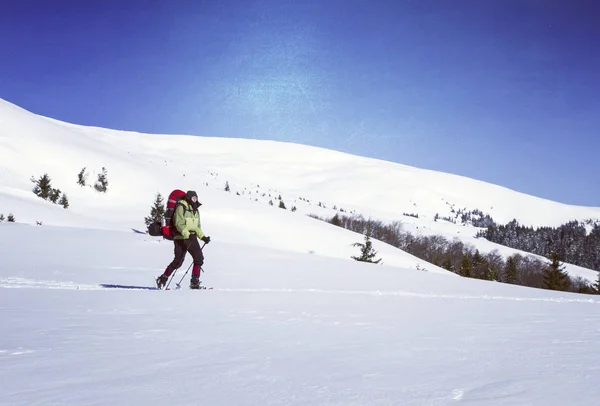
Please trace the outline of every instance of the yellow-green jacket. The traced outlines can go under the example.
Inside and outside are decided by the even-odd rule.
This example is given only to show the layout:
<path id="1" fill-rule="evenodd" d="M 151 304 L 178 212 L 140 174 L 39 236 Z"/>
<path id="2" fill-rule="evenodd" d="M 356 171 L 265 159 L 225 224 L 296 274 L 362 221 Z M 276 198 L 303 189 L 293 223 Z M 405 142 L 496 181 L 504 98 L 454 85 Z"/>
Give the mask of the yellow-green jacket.
<path id="1" fill-rule="evenodd" d="M 181 235 L 177 235 L 172 238 L 177 239 L 189 239 L 191 233 L 195 233 L 198 239 L 201 239 L 204 235 L 200 227 L 200 217 L 198 209 L 194 211 L 187 201 L 181 200 L 176 207 L 174 215 L 174 225 Z"/>

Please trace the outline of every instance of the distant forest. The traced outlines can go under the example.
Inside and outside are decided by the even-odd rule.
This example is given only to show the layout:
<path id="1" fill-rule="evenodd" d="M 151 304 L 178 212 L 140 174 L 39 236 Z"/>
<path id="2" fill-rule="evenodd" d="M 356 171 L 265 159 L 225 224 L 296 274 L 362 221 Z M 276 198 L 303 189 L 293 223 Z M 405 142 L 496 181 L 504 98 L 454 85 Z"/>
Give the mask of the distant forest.
<path id="1" fill-rule="evenodd" d="M 531 255 L 513 255 L 506 259 L 496 250 L 489 253 L 481 253 L 470 244 L 466 244 L 456 238 L 451 241 L 442 236 L 416 236 L 404 230 L 400 221 L 389 224 L 359 216 L 348 216 L 337 214 L 331 218 L 313 217 L 362 234 L 368 229 L 371 237 L 399 248 L 419 258 L 465 277 L 470 277 L 538 288 L 569 291 L 580 293 L 600 293 L 600 279 L 593 286 L 582 278 L 572 278 L 567 275 L 560 260 L 598 270 L 600 249 L 600 225 L 591 223 L 587 225 L 592 228 L 592 232 L 587 234 L 584 225 L 574 222 L 555 229 L 546 227 L 535 230 L 521 227 L 514 221 L 505 226 L 497 226 L 490 217 L 478 211 L 467 213 L 457 211 L 454 219 L 447 218 L 443 220 L 455 222 L 486 224 L 487 229 L 481 231 L 478 235 L 500 244 L 547 257 L 548 261 L 543 261 Z"/>
<path id="2" fill-rule="evenodd" d="M 505 225 L 488 225 L 486 230 L 482 230 L 476 236 L 483 237 L 490 241 L 503 245 L 546 257 L 549 257 L 554 250 L 563 261 L 583 267 L 600 271 L 600 222 L 593 222 L 581 223 L 577 221 L 573 221 L 556 228 L 548 227 L 533 228 L 519 225 L 518 221 L 514 220 Z M 592 231 L 586 231 L 586 226 Z"/>

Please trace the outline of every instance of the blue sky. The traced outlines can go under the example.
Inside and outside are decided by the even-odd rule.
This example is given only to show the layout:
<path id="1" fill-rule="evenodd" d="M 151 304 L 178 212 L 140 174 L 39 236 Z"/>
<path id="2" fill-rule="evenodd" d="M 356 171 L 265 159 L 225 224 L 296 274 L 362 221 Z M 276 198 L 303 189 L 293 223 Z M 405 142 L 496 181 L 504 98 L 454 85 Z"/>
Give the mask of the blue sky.
<path id="1" fill-rule="evenodd" d="M 147 132 L 268 139 L 301 143 L 467 176 L 542 197 L 571 204 L 600 206 L 600 23 L 600 5 L 593 1 L 523 0 L 371 0 L 295 0 L 45 1 L 3 2 L 0 17 L 0 97 L 34 112 L 73 123 Z"/>

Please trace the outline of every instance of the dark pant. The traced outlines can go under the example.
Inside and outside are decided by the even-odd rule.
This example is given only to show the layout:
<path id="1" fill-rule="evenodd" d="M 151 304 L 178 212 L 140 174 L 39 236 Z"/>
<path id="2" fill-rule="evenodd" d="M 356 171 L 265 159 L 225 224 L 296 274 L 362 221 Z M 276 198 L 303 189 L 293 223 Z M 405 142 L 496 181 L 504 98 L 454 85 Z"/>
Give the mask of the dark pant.
<path id="1" fill-rule="evenodd" d="M 170 276 L 173 271 L 181 267 L 185 259 L 187 251 L 191 254 L 194 262 L 194 268 L 191 276 L 199 276 L 200 268 L 203 264 L 204 259 L 202 250 L 199 244 L 198 238 L 195 234 L 191 234 L 188 240 L 179 239 L 174 241 L 174 258 L 165 271 L 166 276 Z"/>

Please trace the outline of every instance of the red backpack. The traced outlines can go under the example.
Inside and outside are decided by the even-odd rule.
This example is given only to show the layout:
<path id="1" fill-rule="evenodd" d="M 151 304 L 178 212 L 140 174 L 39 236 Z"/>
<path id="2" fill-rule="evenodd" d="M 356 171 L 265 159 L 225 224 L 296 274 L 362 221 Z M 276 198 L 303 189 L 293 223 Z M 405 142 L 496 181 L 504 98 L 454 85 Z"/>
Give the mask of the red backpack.
<path id="1" fill-rule="evenodd" d="M 148 226 L 148 234 L 152 236 L 161 236 L 166 239 L 173 240 L 173 237 L 180 235 L 179 231 L 177 230 L 173 221 L 174 212 L 177 205 L 186 196 L 186 192 L 178 189 L 172 191 L 168 198 L 167 205 L 167 209 L 163 216 L 162 221 L 156 221 Z"/>
<path id="2" fill-rule="evenodd" d="M 180 235 L 179 231 L 176 228 L 174 223 L 172 219 L 174 215 L 175 209 L 179 201 L 185 198 L 187 192 L 177 189 L 172 191 L 168 198 L 167 205 L 167 209 L 163 217 L 162 230 L 162 235 L 165 239 L 172 240 L 175 235 Z"/>

